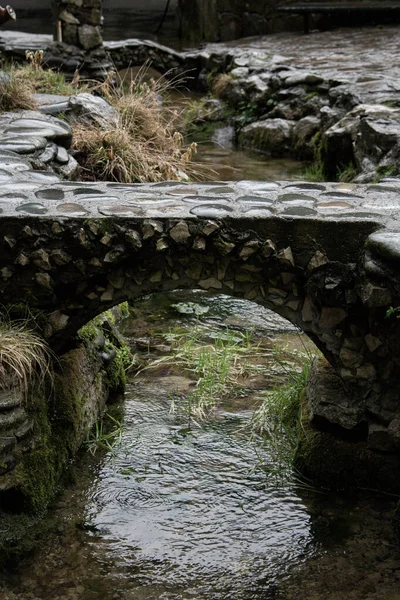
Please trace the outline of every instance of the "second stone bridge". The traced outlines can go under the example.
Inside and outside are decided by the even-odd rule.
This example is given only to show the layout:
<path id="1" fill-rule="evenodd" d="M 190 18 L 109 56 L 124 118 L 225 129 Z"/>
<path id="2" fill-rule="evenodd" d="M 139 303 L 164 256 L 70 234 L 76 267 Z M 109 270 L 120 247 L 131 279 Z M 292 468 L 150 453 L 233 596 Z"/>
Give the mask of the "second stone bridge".
<path id="1" fill-rule="evenodd" d="M 182 288 L 229 294 L 262 304 L 294 323 L 313 340 L 327 360 L 314 367 L 308 392 L 312 419 L 332 424 L 368 438 L 369 447 L 381 450 L 394 450 L 400 445 L 400 407 L 397 376 L 400 365 L 400 322 L 389 308 L 400 306 L 399 268 L 400 264 L 400 179 L 387 179 L 379 184 L 357 186 L 350 184 L 319 184 L 300 182 L 255 182 L 187 184 L 174 182 L 140 185 L 64 182 L 51 173 L 33 171 L 20 155 L 2 151 L 0 175 L 0 303 L 5 307 L 21 303 L 42 313 L 43 331 L 53 349 L 59 353 L 70 347 L 79 328 L 100 313 L 117 304 L 154 292 Z"/>

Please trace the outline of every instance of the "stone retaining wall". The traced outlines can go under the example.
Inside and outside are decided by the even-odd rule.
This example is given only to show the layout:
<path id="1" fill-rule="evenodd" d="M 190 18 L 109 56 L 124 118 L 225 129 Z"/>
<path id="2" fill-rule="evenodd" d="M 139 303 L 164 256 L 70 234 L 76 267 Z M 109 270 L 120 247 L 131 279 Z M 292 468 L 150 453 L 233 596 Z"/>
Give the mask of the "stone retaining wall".
<path id="1" fill-rule="evenodd" d="M 121 312 L 117 307 L 112 314 L 105 315 L 83 329 L 77 347 L 54 361 L 54 373 L 43 384 L 33 383 L 30 390 L 25 393 L 15 384 L 0 390 L 0 512 L 40 511 L 52 497 L 64 471 L 84 441 L 90 429 L 101 417 L 111 393 L 123 391 L 125 378 L 121 350 L 124 344 L 114 326 L 115 319 L 121 319 Z M 3 529 L 0 534 L 0 561 L 4 533 Z"/>

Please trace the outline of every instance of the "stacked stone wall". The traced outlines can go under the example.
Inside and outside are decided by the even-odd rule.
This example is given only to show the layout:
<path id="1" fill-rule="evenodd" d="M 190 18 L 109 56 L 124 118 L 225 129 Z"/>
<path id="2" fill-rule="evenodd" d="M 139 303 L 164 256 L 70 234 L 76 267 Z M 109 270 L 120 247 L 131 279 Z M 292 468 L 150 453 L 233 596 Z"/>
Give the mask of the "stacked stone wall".
<path id="1" fill-rule="evenodd" d="M 55 20 L 61 24 L 61 36 L 56 32 L 57 40 L 80 47 L 86 50 L 90 50 L 99 46 L 102 44 L 101 26 L 103 21 L 102 8 L 103 10 L 103 0 L 52 0 L 52 6 Z"/>

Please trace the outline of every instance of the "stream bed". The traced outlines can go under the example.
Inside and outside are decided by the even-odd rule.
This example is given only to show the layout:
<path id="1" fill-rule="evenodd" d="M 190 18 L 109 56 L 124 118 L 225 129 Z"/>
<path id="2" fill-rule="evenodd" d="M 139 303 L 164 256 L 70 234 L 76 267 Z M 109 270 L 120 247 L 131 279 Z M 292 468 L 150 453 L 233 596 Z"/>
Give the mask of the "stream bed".
<path id="1" fill-rule="evenodd" d="M 250 438 L 247 425 L 266 390 L 283 385 L 290 371 L 299 371 L 299 356 L 308 346 L 292 325 L 258 305 L 220 295 L 179 292 L 151 296 L 136 303 L 122 329 L 144 368 L 138 375 L 131 373 L 124 398 L 109 411 L 122 423 L 120 443 L 112 448 L 82 453 L 75 466 L 75 480 L 56 498 L 48 517 L 48 531 L 40 540 L 36 552 L 0 579 L 1 600 L 248 600 L 253 599 L 318 600 L 398 600 L 400 596 L 400 561 L 390 522 L 396 499 L 363 492 L 355 497 L 328 494 L 294 478 L 289 468 L 283 476 L 272 479 L 262 466 L 275 458 L 267 447 Z M 251 344 L 263 355 L 253 376 L 242 373 L 232 391 L 224 396 L 222 403 L 203 420 L 188 427 L 188 414 L 179 408 L 196 384 L 193 376 L 170 357 L 174 332 L 209 340 L 225 334 L 228 326 L 231 336 L 248 341 L 247 331 L 253 330 Z"/>

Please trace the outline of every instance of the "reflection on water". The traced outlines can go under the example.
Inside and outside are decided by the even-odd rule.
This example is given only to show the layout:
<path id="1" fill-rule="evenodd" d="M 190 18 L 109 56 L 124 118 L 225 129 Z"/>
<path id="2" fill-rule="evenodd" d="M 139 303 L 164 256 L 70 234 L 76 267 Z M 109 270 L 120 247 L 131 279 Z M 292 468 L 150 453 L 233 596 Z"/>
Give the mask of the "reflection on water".
<path id="1" fill-rule="evenodd" d="M 314 551 L 310 529 L 310 518 L 295 489 L 289 486 L 266 491 L 263 474 L 248 469 L 256 460 L 254 448 L 248 444 L 240 428 L 250 415 L 246 410 L 238 414 L 222 413 L 200 430 L 195 430 L 191 436 L 181 436 L 182 421 L 169 414 L 170 399 L 162 381 L 138 382 L 128 386 L 125 408 L 123 443 L 114 456 L 104 462 L 89 500 L 85 519 L 101 533 L 102 540 L 108 542 L 108 559 L 126 580 L 128 589 L 148 590 L 146 598 L 262 598 L 293 562 Z"/>
<path id="2" fill-rule="evenodd" d="M 276 159 L 268 158 L 263 155 L 221 146 L 217 143 L 209 143 L 202 143 L 198 145 L 198 151 L 195 158 L 196 162 L 203 164 L 212 169 L 216 173 L 215 178 L 224 181 L 239 181 L 244 179 L 249 180 L 282 181 L 297 180 L 301 179 L 306 164 L 289 158 Z"/>

